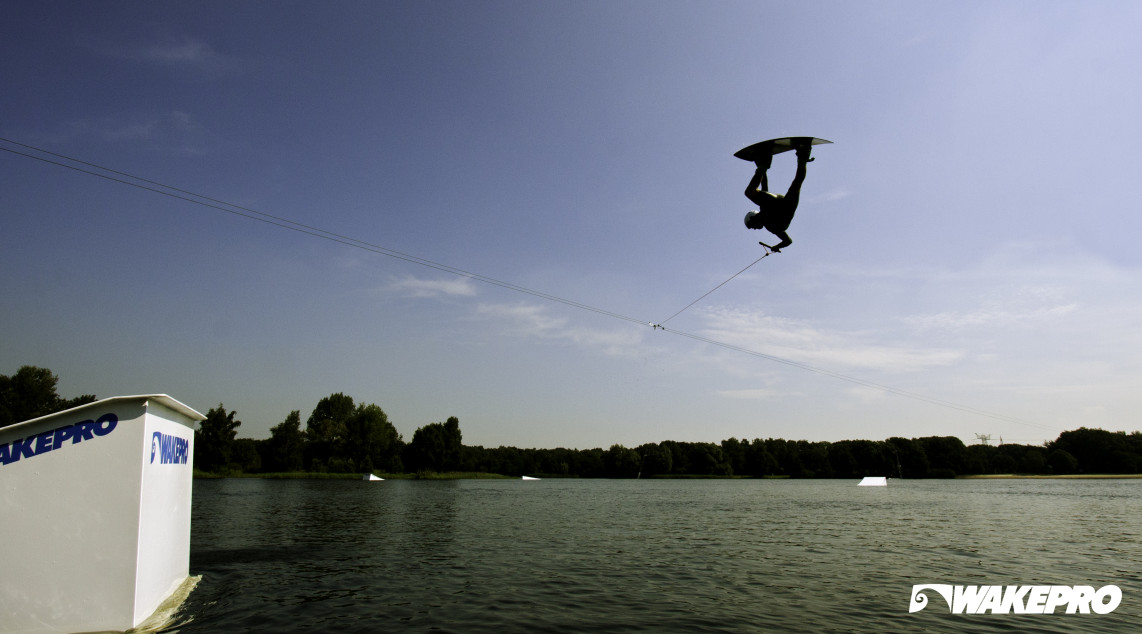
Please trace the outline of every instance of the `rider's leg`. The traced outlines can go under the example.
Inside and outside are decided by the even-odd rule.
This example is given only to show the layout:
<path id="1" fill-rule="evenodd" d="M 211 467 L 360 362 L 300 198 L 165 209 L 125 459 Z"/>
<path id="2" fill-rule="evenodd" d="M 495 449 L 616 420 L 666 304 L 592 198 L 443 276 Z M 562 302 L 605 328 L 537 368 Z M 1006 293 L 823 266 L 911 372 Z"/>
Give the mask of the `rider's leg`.
<path id="1" fill-rule="evenodd" d="M 797 149 L 797 156 L 798 162 L 796 174 L 785 197 L 791 211 L 795 211 L 799 200 L 800 189 L 805 179 L 807 172 L 807 162 L 811 160 L 809 157 L 810 146 L 804 146 Z"/>
<path id="2" fill-rule="evenodd" d="M 759 206 L 759 210 L 764 212 L 767 207 L 771 205 L 772 199 L 781 197 L 768 192 L 767 177 L 765 171 L 759 168 L 753 176 L 744 193 L 747 198 Z"/>
<path id="3" fill-rule="evenodd" d="M 765 171 L 759 168 L 754 174 L 745 190 L 744 195 L 751 200 L 752 200 L 763 180 L 767 179 Z"/>
<path id="4" fill-rule="evenodd" d="M 773 154 L 767 150 L 764 153 L 755 157 L 754 161 L 758 171 L 762 173 L 761 182 L 761 191 L 768 192 L 767 170 L 771 167 Z"/>

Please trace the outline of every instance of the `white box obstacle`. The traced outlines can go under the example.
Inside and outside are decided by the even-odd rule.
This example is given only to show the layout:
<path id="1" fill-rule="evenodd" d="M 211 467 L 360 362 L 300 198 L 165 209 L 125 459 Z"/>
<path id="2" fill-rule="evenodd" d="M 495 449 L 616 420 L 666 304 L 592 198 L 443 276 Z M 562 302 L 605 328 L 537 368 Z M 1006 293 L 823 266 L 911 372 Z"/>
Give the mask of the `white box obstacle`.
<path id="1" fill-rule="evenodd" d="M 189 561 L 194 425 L 205 416 L 165 394 L 111 398 L 0 429 L 0 535 L 6 543 L 0 566 L 0 632 L 82 632 L 131 629 L 145 620 L 188 579 Z"/>

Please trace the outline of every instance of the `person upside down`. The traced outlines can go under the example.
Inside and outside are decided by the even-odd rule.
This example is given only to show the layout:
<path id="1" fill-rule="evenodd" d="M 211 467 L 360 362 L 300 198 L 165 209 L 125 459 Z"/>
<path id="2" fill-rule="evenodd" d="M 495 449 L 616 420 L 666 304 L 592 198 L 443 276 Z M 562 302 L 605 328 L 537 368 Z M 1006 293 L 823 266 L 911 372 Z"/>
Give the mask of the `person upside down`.
<path id="1" fill-rule="evenodd" d="M 746 197 L 758 206 L 758 210 L 748 212 L 744 220 L 747 229 L 765 229 L 782 240 L 779 243 L 771 246 L 763 242 L 759 243 L 774 252 L 780 252 L 782 248 L 792 245 L 792 240 L 786 232 L 793 218 L 799 202 L 800 189 L 805 178 L 807 163 L 813 160 L 810 156 L 811 146 L 807 143 L 796 148 L 797 164 L 797 171 L 788 191 L 784 196 L 768 192 L 767 172 L 772 162 L 772 154 L 767 153 L 755 159 L 756 171 L 744 193 Z"/>

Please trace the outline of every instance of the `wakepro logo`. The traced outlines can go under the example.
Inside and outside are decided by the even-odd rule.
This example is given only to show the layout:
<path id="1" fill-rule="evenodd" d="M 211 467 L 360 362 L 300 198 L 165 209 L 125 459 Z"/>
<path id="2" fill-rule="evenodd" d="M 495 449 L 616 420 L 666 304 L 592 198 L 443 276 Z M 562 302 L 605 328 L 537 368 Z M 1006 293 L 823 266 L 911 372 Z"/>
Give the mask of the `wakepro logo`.
<path id="1" fill-rule="evenodd" d="M 936 592 L 945 600 L 952 614 L 1054 614 L 1056 609 L 1065 607 L 1064 614 L 1108 614 L 1118 607 L 1122 598 L 1121 590 L 1115 585 L 1107 585 L 1096 590 L 1091 586 L 1080 585 L 1072 586 L 955 586 L 948 584 L 921 584 L 913 586 L 909 613 L 918 612 L 928 605 L 928 597 L 922 592 L 929 590 Z"/>
<path id="2" fill-rule="evenodd" d="M 155 431 L 152 437 L 150 460 L 151 464 L 154 464 L 157 456 L 160 464 L 187 464 L 189 449 L 189 440 L 177 436 L 165 434 Z"/>
<path id="3" fill-rule="evenodd" d="M 109 435 L 116 428 L 118 421 L 116 414 L 108 413 L 95 420 L 89 420 L 63 426 L 31 436 L 0 445 L 0 464 L 7 465 L 23 459 L 27 459 L 64 448 L 68 445 Z"/>

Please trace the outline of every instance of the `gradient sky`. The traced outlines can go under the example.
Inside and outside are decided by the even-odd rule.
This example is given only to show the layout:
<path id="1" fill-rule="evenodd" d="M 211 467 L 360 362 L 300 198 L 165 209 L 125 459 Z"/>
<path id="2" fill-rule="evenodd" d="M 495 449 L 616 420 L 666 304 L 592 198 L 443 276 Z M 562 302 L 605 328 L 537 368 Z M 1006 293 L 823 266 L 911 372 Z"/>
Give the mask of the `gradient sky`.
<path id="1" fill-rule="evenodd" d="M 458 416 L 466 444 L 582 448 L 672 440 L 717 442 L 728 437 L 830 440 L 947 435 L 1037 444 L 1080 426 L 1136 431 L 1142 404 L 1142 223 L 1139 191 L 1142 96 L 1142 4 L 1134 2 L 641 2 L 16 2 L 0 3 L 0 137 L 606 311 L 596 312 L 267 224 L 14 154 L 11 150 L 67 162 L 3 140 L 0 165 L 0 374 L 33 364 L 57 372 L 63 396 L 167 393 L 202 412 L 221 403 L 238 412 L 242 436 L 262 438 L 294 408 L 306 417 L 320 398 L 338 391 L 382 407 L 407 441 L 418 426 Z M 816 148 L 791 234 L 795 241 L 657 329 L 651 328 L 763 255 L 757 240 L 773 237 L 742 226 L 752 166 L 731 156 L 745 144 L 786 135 L 816 135 L 836 142 Z M 795 160 L 789 154 L 776 157 L 769 181 L 780 192 L 792 177 Z"/>

